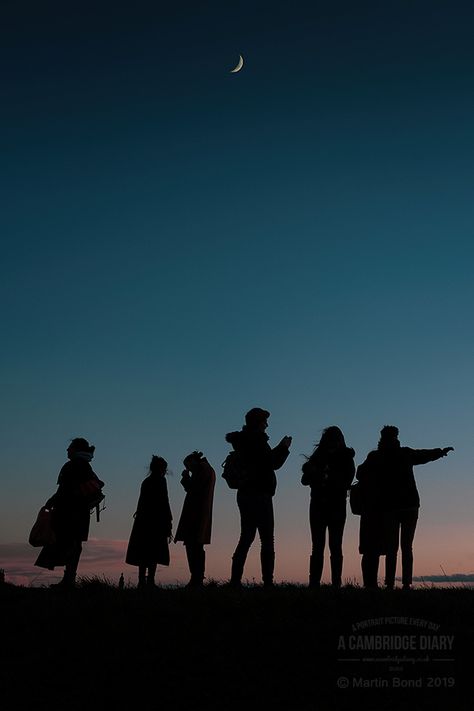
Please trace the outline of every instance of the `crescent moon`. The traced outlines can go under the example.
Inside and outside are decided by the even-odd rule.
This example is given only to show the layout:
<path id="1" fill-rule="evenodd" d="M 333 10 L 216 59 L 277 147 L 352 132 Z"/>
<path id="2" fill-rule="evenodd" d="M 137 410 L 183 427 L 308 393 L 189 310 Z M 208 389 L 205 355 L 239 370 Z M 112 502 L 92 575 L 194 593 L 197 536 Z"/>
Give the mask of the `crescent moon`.
<path id="1" fill-rule="evenodd" d="M 235 68 L 230 71 L 230 73 L 235 73 L 239 72 L 242 69 L 244 62 L 243 58 L 240 54 L 238 63 Z"/>

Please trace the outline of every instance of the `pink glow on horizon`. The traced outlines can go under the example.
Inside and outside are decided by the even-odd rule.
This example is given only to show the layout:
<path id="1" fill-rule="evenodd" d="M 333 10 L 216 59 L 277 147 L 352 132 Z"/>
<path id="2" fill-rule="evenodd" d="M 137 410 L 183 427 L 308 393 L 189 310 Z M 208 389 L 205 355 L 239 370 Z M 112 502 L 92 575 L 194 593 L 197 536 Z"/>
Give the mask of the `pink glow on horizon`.
<path id="1" fill-rule="evenodd" d="M 474 552 L 467 547 L 467 531 L 450 531 L 450 539 L 443 544 L 443 532 L 434 527 L 421 526 L 415 540 L 415 576 L 441 575 L 443 569 L 448 576 L 459 573 L 470 574 L 474 569 Z M 136 585 L 138 568 L 125 564 L 125 557 L 128 540 L 111 540 L 91 539 L 84 544 L 78 572 L 78 576 L 106 578 L 112 583 L 117 583 L 120 575 L 124 574 L 126 584 Z M 35 567 L 34 562 L 40 550 L 23 543 L 0 544 L 0 567 L 5 570 L 6 581 L 19 585 L 32 586 L 48 585 L 62 578 L 62 567 L 50 571 Z M 298 540 L 294 537 L 289 536 L 276 543 L 276 560 L 275 579 L 278 584 L 284 582 L 306 584 L 310 542 Z M 206 579 L 223 582 L 229 578 L 231 557 L 236 542 L 228 540 L 219 545 L 206 546 L 207 561 L 206 570 Z M 181 543 L 170 543 L 171 563 L 169 567 L 158 566 L 157 582 L 169 585 L 182 585 L 190 579 L 184 547 Z M 357 551 L 356 529 L 350 526 L 344 541 L 344 581 L 361 584 L 360 557 Z M 244 581 L 261 583 L 259 545 L 256 540 L 250 551 L 244 573 Z M 323 582 L 329 582 L 329 554 L 327 550 L 323 578 Z M 383 577 L 384 562 L 382 557 L 379 573 Z"/>

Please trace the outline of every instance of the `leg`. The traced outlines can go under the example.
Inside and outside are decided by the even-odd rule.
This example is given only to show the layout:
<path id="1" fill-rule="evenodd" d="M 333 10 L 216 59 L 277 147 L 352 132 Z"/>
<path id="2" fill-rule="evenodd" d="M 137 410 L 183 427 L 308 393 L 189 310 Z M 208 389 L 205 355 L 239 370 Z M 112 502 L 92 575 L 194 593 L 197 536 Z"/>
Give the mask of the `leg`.
<path id="1" fill-rule="evenodd" d="M 364 588 L 378 588 L 377 580 L 379 561 L 379 553 L 364 553 L 361 560 Z"/>
<path id="2" fill-rule="evenodd" d="M 263 582 L 265 586 L 273 586 L 274 563 L 275 559 L 274 544 L 274 519 L 273 504 L 271 495 L 262 495 L 259 501 L 257 515 L 257 526 L 261 542 L 261 550 L 260 554 L 262 575 Z"/>
<path id="3" fill-rule="evenodd" d="M 255 538 L 257 527 L 257 523 L 255 513 L 255 508 L 252 495 L 246 494 L 239 492 L 237 496 L 237 500 L 239 508 L 241 521 L 241 531 L 240 538 L 232 559 L 231 583 L 236 584 L 240 584 L 247 555 L 250 548 Z"/>
<path id="4" fill-rule="evenodd" d="M 418 508 L 404 511 L 401 518 L 401 526 L 400 543 L 402 559 L 402 586 L 408 589 L 412 583 L 413 567 L 413 543 L 418 517 Z"/>
<path id="5" fill-rule="evenodd" d="M 151 587 L 155 586 L 155 577 L 157 566 L 156 562 L 155 564 L 150 564 L 148 567 L 147 585 Z"/>
<path id="6" fill-rule="evenodd" d="M 142 588 L 145 586 L 146 582 L 146 573 L 147 569 L 145 565 L 140 565 L 138 568 L 138 588 Z"/>
<path id="7" fill-rule="evenodd" d="M 400 520 L 399 511 L 393 513 L 393 516 L 387 522 L 387 550 L 385 562 L 385 584 L 388 589 L 393 589 L 395 585 L 396 572 L 400 533 Z"/>
<path id="8" fill-rule="evenodd" d="M 82 550 L 82 542 L 79 540 L 72 543 L 66 560 L 62 584 L 70 586 L 74 586 L 75 584 L 76 575 L 79 561 Z"/>
<path id="9" fill-rule="evenodd" d="M 331 579 L 333 587 L 339 588 L 341 586 L 342 578 L 343 555 L 342 548 L 343 532 L 346 519 L 346 504 L 344 500 L 344 506 L 333 511 L 330 516 L 328 528 L 329 540 L 331 571 Z"/>
<path id="10" fill-rule="evenodd" d="M 322 510 L 312 498 L 310 504 L 310 524 L 312 543 L 312 551 L 310 559 L 309 584 L 310 587 L 319 587 L 324 565 L 324 554 L 327 522 Z"/>
<path id="11" fill-rule="evenodd" d="M 204 577 L 205 557 L 204 548 L 202 544 L 194 542 L 186 542 L 185 546 L 191 577 L 189 583 L 189 587 L 200 586 L 203 584 Z"/>

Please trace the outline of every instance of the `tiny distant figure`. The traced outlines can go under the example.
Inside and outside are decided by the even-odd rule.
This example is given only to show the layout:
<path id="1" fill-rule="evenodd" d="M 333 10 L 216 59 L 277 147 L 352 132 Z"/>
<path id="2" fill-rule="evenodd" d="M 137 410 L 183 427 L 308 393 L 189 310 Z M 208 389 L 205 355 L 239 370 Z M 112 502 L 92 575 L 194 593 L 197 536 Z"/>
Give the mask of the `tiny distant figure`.
<path id="1" fill-rule="evenodd" d="M 183 460 L 185 468 L 182 474 L 181 483 L 185 490 L 186 494 L 181 515 L 175 535 L 174 542 L 183 541 L 186 551 L 191 577 L 187 587 L 202 587 L 205 575 L 205 554 L 204 545 L 210 543 L 211 538 L 213 499 L 216 476 L 214 470 L 204 456 L 202 452 L 194 451 Z"/>
<path id="2" fill-rule="evenodd" d="M 43 547 L 35 563 L 36 566 L 54 570 L 55 566 L 65 566 L 62 580 L 54 586 L 74 587 L 76 579 L 78 565 L 82 550 L 82 542 L 88 540 L 90 521 L 90 501 L 84 493 L 84 488 L 91 483 L 99 487 L 104 486 L 90 466 L 96 448 L 85 439 L 80 437 L 72 439 L 67 449 L 68 460 L 61 469 L 58 478 L 58 488 L 56 492 L 45 504 L 45 508 L 50 509 L 52 513 L 52 526 L 56 536 L 56 542 Z"/>
<path id="3" fill-rule="evenodd" d="M 138 588 L 153 588 L 155 584 L 156 569 L 158 564 L 168 566 L 170 562 L 169 546 L 172 530 L 172 515 L 169 502 L 167 486 L 165 476 L 167 472 L 168 464 L 162 457 L 154 455 L 151 460 L 148 475 L 141 484 L 140 494 L 128 546 L 125 560 L 127 564 L 138 566 Z"/>
<path id="4" fill-rule="evenodd" d="M 123 573 L 121 573 L 118 584 L 118 588 L 121 590 L 123 590 L 125 586 L 124 576 Z"/>
<path id="5" fill-rule="evenodd" d="M 363 508 L 360 524 L 359 550 L 362 555 L 362 570 L 364 586 L 370 588 L 376 588 L 380 554 L 386 556 L 385 584 L 388 589 L 394 588 L 398 548 L 400 544 L 402 557 L 402 585 L 404 589 L 410 589 L 412 583 L 413 567 L 413 542 L 417 523 L 420 500 L 413 472 L 413 466 L 427 463 L 446 456 L 454 447 L 430 449 L 415 449 L 400 446 L 397 427 L 388 425 L 381 429 L 377 450 L 370 452 L 364 462 L 358 467 L 356 477 L 360 484 L 363 500 Z"/>
<path id="6" fill-rule="evenodd" d="M 288 456 L 292 440 L 291 436 L 285 436 L 273 450 L 268 443 L 268 437 L 265 431 L 268 426 L 269 412 L 260 408 L 254 408 L 245 414 L 245 423 L 240 431 L 228 433 L 226 439 L 240 456 L 245 470 L 245 477 L 237 491 L 237 501 L 240 513 L 241 527 L 240 538 L 232 559 L 230 586 L 240 587 L 247 554 L 258 530 L 261 543 L 261 551 L 260 555 L 263 584 L 268 587 L 273 585 L 275 554 L 274 549 L 274 516 L 272 499 L 275 493 L 277 484 L 275 470 L 283 466 Z"/>
<path id="7" fill-rule="evenodd" d="M 311 494 L 309 518 L 312 541 L 312 551 L 310 559 L 309 587 L 319 587 L 323 569 L 326 532 L 328 531 L 332 586 L 338 589 L 341 585 L 343 561 L 342 543 L 346 514 L 347 495 L 355 473 L 354 450 L 346 446 L 344 435 L 338 426 L 330 426 L 323 431 L 320 441 L 302 468 L 303 473 L 301 484 L 311 486 Z"/>

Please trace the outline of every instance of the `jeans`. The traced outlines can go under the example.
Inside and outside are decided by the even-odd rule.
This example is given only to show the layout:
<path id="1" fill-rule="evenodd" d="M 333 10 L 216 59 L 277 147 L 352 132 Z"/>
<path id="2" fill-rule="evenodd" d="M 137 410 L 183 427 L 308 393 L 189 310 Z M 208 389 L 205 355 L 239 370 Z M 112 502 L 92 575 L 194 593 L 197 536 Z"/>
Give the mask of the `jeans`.
<path id="1" fill-rule="evenodd" d="M 394 587 L 397 561 L 398 548 L 401 547 L 402 567 L 402 585 L 407 587 L 412 584 L 413 566 L 413 543 L 418 517 L 419 508 L 412 508 L 397 510 L 393 512 L 395 527 L 395 537 L 386 558 L 386 572 L 385 583 L 388 588 Z"/>
<path id="2" fill-rule="evenodd" d="M 237 501 L 240 513 L 241 525 L 241 531 L 240 538 L 232 559 L 231 582 L 240 584 L 247 555 L 258 531 L 261 543 L 261 551 L 260 555 L 263 583 L 270 586 L 273 582 L 274 562 L 275 555 L 274 550 L 274 519 L 272 495 L 262 493 L 237 491 Z"/>
<path id="3" fill-rule="evenodd" d="M 335 504 L 312 498 L 310 504 L 310 525 L 312 541 L 312 552 L 310 560 L 310 568 L 309 583 L 311 587 L 316 587 L 320 584 L 324 563 L 324 555 L 326 539 L 326 529 L 328 533 L 331 569 L 331 578 L 333 586 L 340 587 L 341 583 L 343 559 L 342 546 L 343 533 L 346 517 L 346 499 Z"/>

